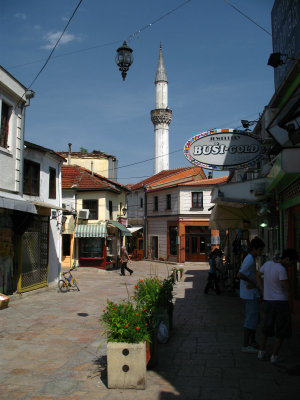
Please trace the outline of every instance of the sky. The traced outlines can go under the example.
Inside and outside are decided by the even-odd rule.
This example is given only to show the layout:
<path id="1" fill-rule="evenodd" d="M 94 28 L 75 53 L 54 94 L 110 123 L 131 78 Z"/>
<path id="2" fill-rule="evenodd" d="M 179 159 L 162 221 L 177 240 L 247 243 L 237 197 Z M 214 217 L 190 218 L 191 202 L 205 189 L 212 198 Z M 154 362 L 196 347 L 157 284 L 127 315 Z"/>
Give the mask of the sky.
<path id="1" fill-rule="evenodd" d="M 26 140 L 59 152 L 68 150 L 68 143 L 72 143 L 72 151 L 80 151 L 81 146 L 89 151 L 101 150 L 118 158 L 118 181 L 122 184 L 134 183 L 154 174 L 154 129 L 150 117 L 150 111 L 155 108 L 155 77 L 161 42 L 168 80 L 169 108 L 174 112 L 169 132 L 170 169 L 191 166 L 184 156 L 183 149 L 185 142 L 196 134 L 215 128 L 241 128 L 241 119 L 255 120 L 269 102 L 274 92 L 274 71 L 267 63 L 272 47 L 272 37 L 256 24 L 271 32 L 271 13 L 273 0 L 157 0 L 135 0 L 119 1 L 83 0 L 48 63 L 32 85 L 35 95 L 26 111 Z M 25 86 L 29 87 L 41 69 L 80 0 L 0 0 L 0 64 Z M 116 49 L 122 45 L 124 39 L 133 50 L 134 61 L 124 82 L 115 62 Z M 231 6 L 236 7 L 257 23 L 252 22 Z M 214 178 L 225 173 L 214 171 Z"/>

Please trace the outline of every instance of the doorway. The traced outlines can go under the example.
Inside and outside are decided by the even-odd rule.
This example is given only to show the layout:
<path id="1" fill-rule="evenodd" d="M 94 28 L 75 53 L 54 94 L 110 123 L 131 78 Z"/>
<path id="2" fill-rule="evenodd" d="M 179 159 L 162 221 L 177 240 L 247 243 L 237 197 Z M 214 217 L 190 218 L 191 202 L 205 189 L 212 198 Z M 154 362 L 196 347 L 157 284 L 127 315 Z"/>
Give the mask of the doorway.
<path id="1" fill-rule="evenodd" d="M 203 262 L 207 261 L 207 255 L 209 251 L 210 239 L 209 241 L 210 236 L 210 232 L 208 227 L 199 226 L 186 227 L 185 244 L 186 261 L 195 262 Z"/>
<path id="2" fill-rule="evenodd" d="M 151 258 L 154 259 L 158 259 L 158 236 L 152 236 L 151 239 Z"/>

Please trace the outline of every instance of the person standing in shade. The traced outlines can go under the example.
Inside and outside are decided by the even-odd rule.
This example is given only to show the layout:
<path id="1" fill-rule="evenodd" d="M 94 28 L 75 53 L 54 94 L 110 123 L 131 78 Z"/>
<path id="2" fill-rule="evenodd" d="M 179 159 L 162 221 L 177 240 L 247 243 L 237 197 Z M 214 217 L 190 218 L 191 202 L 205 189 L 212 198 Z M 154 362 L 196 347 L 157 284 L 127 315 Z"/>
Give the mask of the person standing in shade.
<path id="1" fill-rule="evenodd" d="M 269 361 L 273 364 L 279 362 L 279 352 L 284 338 L 291 337 L 291 319 L 289 301 L 288 303 L 289 286 L 287 268 L 294 264 L 298 259 L 298 255 L 296 249 L 287 249 L 283 251 L 280 262 L 276 262 L 271 260 L 262 265 L 256 276 L 257 282 L 263 294 L 264 302 L 264 316 L 261 339 L 261 346 L 258 355 L 258 360 L 267 360 L 266 347 L 268 337 L 274 337 L 273 351 Z"/>
<path id="2" fill-rule="evenodd" d="M 216 257 L 218 253 L 216 252 L 211 252 L 209 256 L 209 262 L 210 270 L 209 270 L 207 283 L 204 290 L 205 294 L 208 294 L 209 290 L 209 288 L 214 288 L 218 296 L 220 294 L 220 290 L 218 285 L 217 272 Z"/>
<path id="3" fill-rule="evenodd" d="M 125 246 L 122 246 L 121 251 L 120 259 L 121 265 L 121 275 L 125 276 L 125 270 L 127 270 L 131 276 L 133 272 L 134 271 L 127 267 L 127 264 L 130 259 L 130 258 L 127 251 Z"/>
<path id="4" fill-rule="evenodd" d="M 242 352 L 253 353 L 259 351 L 256 347 L 255 336 L 259 320 L 259 307 L 260 293 L 256 281 L 256 257 L 261 255 L 265 245 L 261 238 L 255 237 L 250 243 L 249 251 L 248 255 L 244 259 L 237 276 L 240 280 L 240 297 L 244 300 L 245 306 L 244 333 L 244 341 L 242 349 Z"/>

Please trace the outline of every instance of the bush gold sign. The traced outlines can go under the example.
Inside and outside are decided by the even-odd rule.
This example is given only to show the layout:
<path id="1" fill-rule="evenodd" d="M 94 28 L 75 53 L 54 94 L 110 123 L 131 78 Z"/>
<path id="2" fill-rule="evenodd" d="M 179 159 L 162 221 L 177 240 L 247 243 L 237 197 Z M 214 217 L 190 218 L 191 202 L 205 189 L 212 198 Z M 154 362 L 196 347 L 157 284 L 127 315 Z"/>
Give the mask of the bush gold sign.
<path id="1" fill-rule="evenodd" d="M 196 135 L 186 142 L 184 149 L 184 153 L 188 161 L 198 166 L 209 169 L 220 170 L 228 170 L 240 168 L 246 168 L 258 162 L 261 154 L 261 148 L 260 143 L 256 136 L 250 132 L 231 129 L 215 129 Z"/>

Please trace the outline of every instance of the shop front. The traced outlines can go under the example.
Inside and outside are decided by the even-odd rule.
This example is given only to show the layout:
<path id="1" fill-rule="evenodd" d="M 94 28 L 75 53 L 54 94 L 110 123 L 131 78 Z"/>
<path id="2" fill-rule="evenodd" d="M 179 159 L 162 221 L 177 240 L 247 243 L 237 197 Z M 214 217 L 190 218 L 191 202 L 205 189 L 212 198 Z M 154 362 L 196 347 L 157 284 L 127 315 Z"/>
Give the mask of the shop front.
<path id="1" fill-rule="evenodd" d="M 106 252 L 107 254 L 106 246 L 107 228 L 105 222 L 94 224 L 77 224 L 75 230 L 75 238 L 77 241 L 77 256 L 79 264 L 79 267 L 93 267 L 101 269 L 106 269 Z"/>

